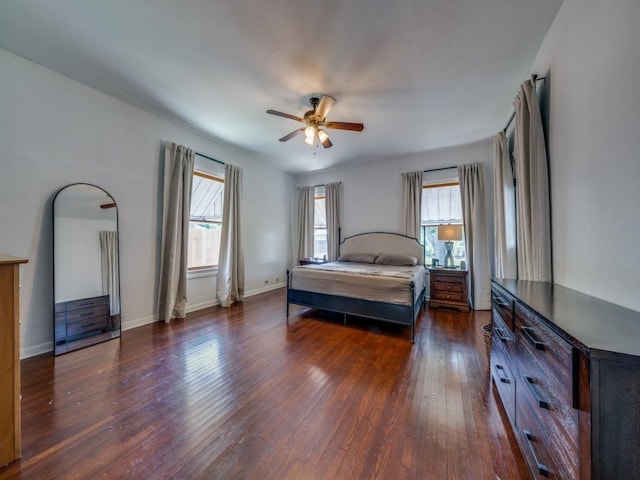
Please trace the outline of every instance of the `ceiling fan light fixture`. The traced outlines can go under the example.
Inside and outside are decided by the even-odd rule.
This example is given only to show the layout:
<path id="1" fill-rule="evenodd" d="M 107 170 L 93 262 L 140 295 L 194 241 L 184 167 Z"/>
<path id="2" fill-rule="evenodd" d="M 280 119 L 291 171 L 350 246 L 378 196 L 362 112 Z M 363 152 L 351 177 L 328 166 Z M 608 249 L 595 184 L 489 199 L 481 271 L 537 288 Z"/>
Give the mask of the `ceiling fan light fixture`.
<path id="1" fill-rule="evenodd" d="M 322 129 L 318 129 L 317 135 L 321 143 L 324 143 L 328 138 L 328 134 L 323 130 Z"/>
<path id="2" fill-rule="evenodd" d="M 315 138 L 316 132 L 315 128 L 312 126 L 308 126 L 305 130 L 305 141 L 308 145 L 313 146 Z"/>

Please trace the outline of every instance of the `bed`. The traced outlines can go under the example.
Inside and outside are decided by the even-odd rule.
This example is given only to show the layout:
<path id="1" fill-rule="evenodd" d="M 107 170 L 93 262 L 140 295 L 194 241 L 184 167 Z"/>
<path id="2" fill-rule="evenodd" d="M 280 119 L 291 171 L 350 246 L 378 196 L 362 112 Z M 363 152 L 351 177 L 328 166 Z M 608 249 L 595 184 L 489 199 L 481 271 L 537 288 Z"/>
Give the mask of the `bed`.
<path id="1" fill-rule="evenodd" d="M 409 326 L 411 331 L 411 343 L 415 338 L 415 322 L 425 296 L 424 248 L 415 238 L 393 233 L 374 232 L 360 234 L 345 238 L 341 243 L 339 261 L 329 263 L 301 265 L 287 272 L 287 303 L 286 314 L 288 323 L 290 303 L 344 314 L 345 325 L 347 315 L 354 315 Z"/>

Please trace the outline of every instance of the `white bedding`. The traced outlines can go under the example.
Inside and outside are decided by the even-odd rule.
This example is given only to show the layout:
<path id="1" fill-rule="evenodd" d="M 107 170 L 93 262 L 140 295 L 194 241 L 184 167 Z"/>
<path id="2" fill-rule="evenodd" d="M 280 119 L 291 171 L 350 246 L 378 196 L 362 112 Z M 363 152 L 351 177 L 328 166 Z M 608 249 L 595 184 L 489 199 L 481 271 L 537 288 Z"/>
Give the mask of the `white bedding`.
<path id="1" fill-rule="evenodd" d="M 397 266 L 343 262 L 333 262 L 317 265 L 303 265 L 292 269 L 291 288 L 306 291 L 404 305 L 412 305 L 424 287 L 425 271 L 423 266 Z M 414 284 L 414 296 L 412 299 L 409 285 L 412 280 Z"/>

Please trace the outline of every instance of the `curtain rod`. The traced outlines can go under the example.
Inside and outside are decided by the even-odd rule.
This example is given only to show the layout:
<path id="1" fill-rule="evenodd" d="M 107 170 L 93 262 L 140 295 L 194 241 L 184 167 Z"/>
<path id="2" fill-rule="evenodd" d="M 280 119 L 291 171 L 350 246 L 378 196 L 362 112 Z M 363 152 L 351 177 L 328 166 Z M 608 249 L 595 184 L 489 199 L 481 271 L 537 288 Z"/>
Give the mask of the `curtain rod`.
<path id="1" fill-rule="evenodd" d="M 448 167 L 445 167 L 432 169 L 424 170 L 423 173 L 426 173 L 438 171 L 452 169 L 457 169 L 457 166 L 452 166 Z"/>
<path id="2" fill-rule="evenodd" d="M 195 152 L 195 155 L 199 156 L 204 158 L 218 163 L 224 165 L 226 165 L 225 162 L 220 161 L 211 157 L 204 155 L 198 152 Z"/>
<path id="3" fill-rule="evenodd" d="M 311 186 L 314 188 L 322 186 L 326 186 L 328 184 L 318 184 Z M 331 183 L 337 183 L 342 184 L 342 182 L 340 181 L 338 182 L 328 182 Z M 306 187 L 297 187 L 298 191 L 301 188 L 308 188 Z"/>
<path id="4" fill-rule="evenodd" d="M 515 111 L 513 111 L 506 124 L 503 129 L 503 132 L 507 133 L 506 132 L 515 117 Z M 546 86 L 546 77 L 539 77 L 535 74 L 534 73 L 531 77 L 532 81 L 536 82 L 543 81 Z"/>

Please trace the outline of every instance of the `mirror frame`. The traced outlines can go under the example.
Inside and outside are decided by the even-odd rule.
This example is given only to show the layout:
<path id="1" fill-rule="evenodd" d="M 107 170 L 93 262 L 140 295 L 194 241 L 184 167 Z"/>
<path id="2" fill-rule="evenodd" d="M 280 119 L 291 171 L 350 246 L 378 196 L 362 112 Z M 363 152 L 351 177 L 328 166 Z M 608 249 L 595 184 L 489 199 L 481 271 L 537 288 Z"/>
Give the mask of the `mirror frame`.
<path id="1" fill-rule="evenodd" d="M 57 191 L 52 202 L 52 207 L 53 291 L 53 352 L 55 356 L 121 337 L 121 320 L 122 316 L 120 286 L 120 241 L 118 206 L 112 195 L 101 187 L 89 183 L 79 182 L 64 186 Z M 71 188 L 79 186 L 91 187 L 104 194 L 108 199 L 105 204 L 112 203 L 115 210 L 115 221 L 117 261 L 117 284 L 119 312 L 115 315 L 111 315 L 110 297 L 106 294 L 66 301 L 56 302 L 56 293 L 59 288 L 56 284 L 56 267 L 60 261 L 56 254 L 56 204 L 61 194 Z M 73 328 L 69 329 L 69 319 L 73 319 Z M 98 272 L 102 281 L 102 270 Z M 82 328 L 93 329 L 88 332 Z"/>

